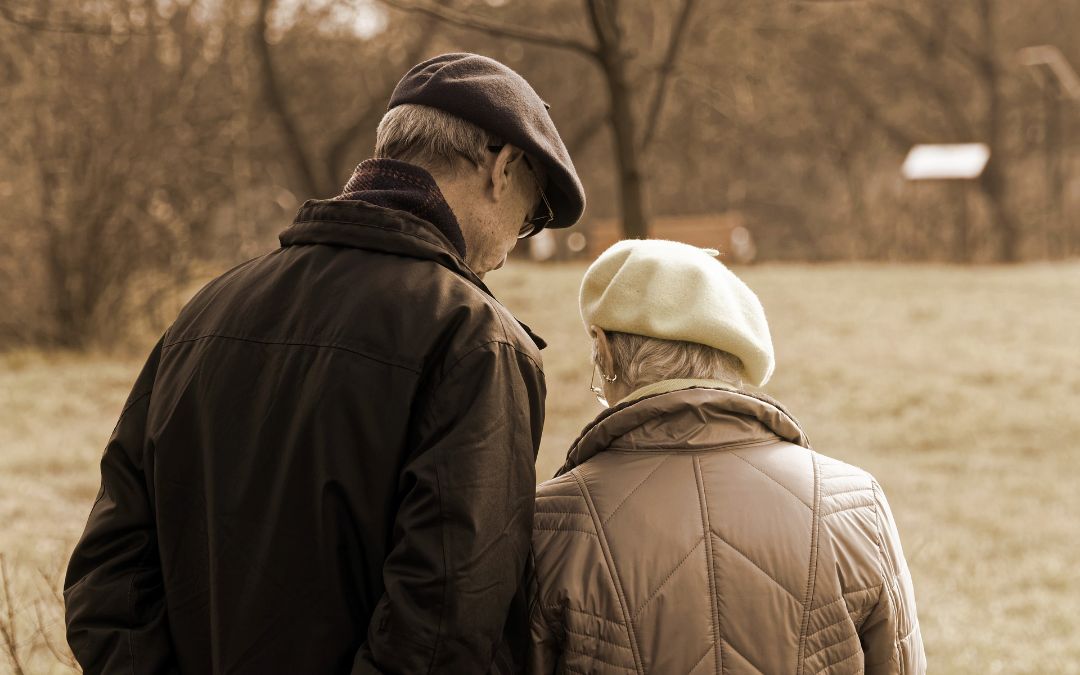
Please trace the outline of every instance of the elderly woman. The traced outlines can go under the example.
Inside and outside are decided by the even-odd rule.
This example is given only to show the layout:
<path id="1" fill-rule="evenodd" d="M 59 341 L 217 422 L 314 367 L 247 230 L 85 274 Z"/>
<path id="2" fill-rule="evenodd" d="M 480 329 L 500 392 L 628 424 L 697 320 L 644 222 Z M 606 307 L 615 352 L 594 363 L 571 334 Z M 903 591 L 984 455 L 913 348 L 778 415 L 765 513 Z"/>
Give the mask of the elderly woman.
<path id="1" fill-rule="evenodd" d="M 615 402 L 584 429 L 555 477 L 538 488 L 534 534 L 538 594 L 532 611 L 531 673 L 917 673 L 926 669 L 911 580 L 890 508 L 879 484 L 865 471 L 815 452 L 797 421 L 778 402 L 744 387 L 764 385 L 774 369 L 773 348 L 763 308 L 754 293 L 708 251 L 672 241 L 622 241 L 605 252 L 586 272 L 580 295 L 581 314 L 593 340 L 593 361 L 603 378 L 602 395 Z"/>

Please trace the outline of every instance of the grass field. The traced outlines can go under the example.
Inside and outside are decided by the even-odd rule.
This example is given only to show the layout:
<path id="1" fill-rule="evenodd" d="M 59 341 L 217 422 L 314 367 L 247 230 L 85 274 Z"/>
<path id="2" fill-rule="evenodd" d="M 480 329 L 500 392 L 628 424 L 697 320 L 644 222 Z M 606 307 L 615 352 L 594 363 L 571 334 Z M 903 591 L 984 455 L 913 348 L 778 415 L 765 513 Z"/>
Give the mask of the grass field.
<path id="1" fill-rule="evenodd" d="M 876 475 L 891 499 L 913 575 L 932 673 L 1080 673 L 1080 585 L 1075 571 L 1080 555 L 1080 263 L 993 268 L 917 266 L 763 266 L 738 270 L 761 297 L 769 317 L 778 358 L 777 373 L 765 389 L 798 415 L 817 450 L 864 467 Z M 42 643 L 38 624 L 57 642 L 63 642 L 58 605 L 45 579 L 53 579 L 82 528 L 97 487 L 97 460 L 141 363 L 141 358 L 20 352 L 0 355 L 0 547 L 11 579 L 12 611 L 23 658 L 32 661 L 31 673 L 63 671 Z M 578 318 L 576 297 L 583 266 L 540 267 L 517 263 L 488 277 L 498 296 L 551 344 L 544 355 L 549 387 L 548 422 L 537 472 L 542 480 L 554 471 L 579 429 L 600 410 L 588 389 L 588 344 Z M 6 610 L 0 598 L 0 624 Z"/>

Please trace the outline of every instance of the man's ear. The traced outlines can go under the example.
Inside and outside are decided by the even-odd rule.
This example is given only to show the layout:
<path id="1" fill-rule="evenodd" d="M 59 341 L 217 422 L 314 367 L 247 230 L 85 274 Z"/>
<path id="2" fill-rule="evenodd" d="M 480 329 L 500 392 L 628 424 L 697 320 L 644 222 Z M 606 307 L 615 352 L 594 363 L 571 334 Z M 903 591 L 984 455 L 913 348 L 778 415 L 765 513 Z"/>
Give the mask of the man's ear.
<path id="1" fill-rule="evenodd" d="M 497 154 L 491 169 L 491 181 L 493 198 L 497 202 L 506 195 L 512 186 L 512 173 L 523 156 L 523 151 L 510 144 L 505 144 Z"/>

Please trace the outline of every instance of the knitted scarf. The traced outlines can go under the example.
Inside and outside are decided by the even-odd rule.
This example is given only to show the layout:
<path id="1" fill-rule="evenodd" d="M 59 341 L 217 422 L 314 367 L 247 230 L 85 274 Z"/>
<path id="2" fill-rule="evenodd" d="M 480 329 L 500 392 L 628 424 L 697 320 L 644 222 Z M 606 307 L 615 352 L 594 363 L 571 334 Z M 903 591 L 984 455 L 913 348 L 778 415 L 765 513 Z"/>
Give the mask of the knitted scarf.
<path id="1" fill-rule="evenodd" d="M 407 212 L 432 224 L 453 244 L 460 256 L 464 259 L 466 254 L 466 245 L 458 222 L 430 173 L 418 166 L 393 159 L 368 159 L 358 165 L 349 180 L 335 200 L 356 200 L 382 207 Z"/>

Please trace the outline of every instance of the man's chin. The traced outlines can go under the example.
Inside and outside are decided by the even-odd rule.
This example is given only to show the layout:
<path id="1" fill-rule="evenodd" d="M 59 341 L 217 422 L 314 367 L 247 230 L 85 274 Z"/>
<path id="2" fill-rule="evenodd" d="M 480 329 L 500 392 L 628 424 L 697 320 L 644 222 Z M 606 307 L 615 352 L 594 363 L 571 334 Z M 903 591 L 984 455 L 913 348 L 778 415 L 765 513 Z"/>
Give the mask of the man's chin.
<path id="1" fill-rule="evenodd" d="M 493 271 L 501 269 L 505 264 L 507 262 L 508 256 L 504 256 L 497 264 L 481 271 L 480 269 L 474 269 L 474 273 L 481 279 L 484 279 L 486 274 Z"/>

